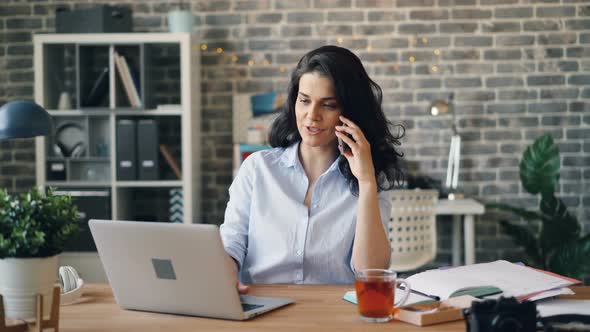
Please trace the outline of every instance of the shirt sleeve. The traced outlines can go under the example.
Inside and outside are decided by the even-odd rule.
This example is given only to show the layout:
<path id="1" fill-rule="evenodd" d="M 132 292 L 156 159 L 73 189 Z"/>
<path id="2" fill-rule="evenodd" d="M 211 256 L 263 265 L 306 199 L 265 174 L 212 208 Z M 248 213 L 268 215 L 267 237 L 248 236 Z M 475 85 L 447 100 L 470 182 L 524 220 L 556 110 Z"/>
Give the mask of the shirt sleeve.
<path id="1" fill-rule="evenodd" d="M 238 173 L 231 185 L 229 189 L 229 200 L 226 207 L 225 213 L 224 222 L 220 227 L 220 233 L 225 250 L 231 257 L 235 259 L 241 269 L 247 252 L 248 244 L 248 235 L 250 216 L 251 199 L 255 174 L 255 160 L 257 157 L 257 152 L 246 158 L 239 169 Z"/>
<path id="2" fill-rule="evenodd" d="M 389 241 L 389 223 L 391 211 L 391 204 L 390 195 L 391 191 L 383 191 L 378 194 L 378 201 L 381 219 L 384 229 L 386 235 Z M 353 273 L 356 271 L 353 265 L 352 258 L 352 245 L 349 253 L 350 257 L 349 265 Z M 353 242 L 354 245 L 354 239 Z"/>
<path id="3" fill-rule="evenodd" d="M 383 191 L 378 194 L 379 206 L 381 218 L 385 232 L 389 239 L 389 223 L 391 216 L 391 208 L 392 206 L 390 197 L 392 191 Z"/>

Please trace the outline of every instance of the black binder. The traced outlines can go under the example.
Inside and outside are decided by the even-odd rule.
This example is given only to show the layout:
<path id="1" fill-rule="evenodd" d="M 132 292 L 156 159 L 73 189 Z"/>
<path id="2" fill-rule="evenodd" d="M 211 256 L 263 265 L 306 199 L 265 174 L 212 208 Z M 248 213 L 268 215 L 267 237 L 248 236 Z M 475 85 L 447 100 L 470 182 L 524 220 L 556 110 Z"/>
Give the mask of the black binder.
<path id="1" fill-rule="evenodd" d="M 152 119 L 147 119 L 145 120 L 139 120 L 137 126 L 137 142 L 141 142 L 137 147 L 138 157 L 139 179 L 142 180 L 158 180 L 159 175 L 158 144 L 158 137 L 157 122 Z"/>
<path id="2" fill-rule="evenodd" d="M 136 132 L 136 122 L 132 120 L 117 120 L 117 127 L 116 153 L 117 157 L 117 180 L 137 180 L 137 164 L 136 141 L 137 137 Z"/>

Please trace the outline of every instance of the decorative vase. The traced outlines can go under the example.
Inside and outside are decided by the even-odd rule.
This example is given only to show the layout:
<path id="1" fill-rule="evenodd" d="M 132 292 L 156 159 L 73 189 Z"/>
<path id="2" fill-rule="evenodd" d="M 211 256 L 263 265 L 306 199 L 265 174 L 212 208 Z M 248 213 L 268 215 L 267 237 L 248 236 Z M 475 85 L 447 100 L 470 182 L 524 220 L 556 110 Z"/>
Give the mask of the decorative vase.
<path id="1" fill-rule="evenodd" d="M 60 95 L 58 103 L 58 109 L 61 110 L 68 110 L 72 109 L 72 107 L 71 98 L 69 93 L 64 91 Z"/>
<path id="2" fill-rule="evenodd" d="M 187 10 L 175 10 L 168 13 L 168 25 L 169 31 L 173 33 L 178 32 L 185 32 L 192 33 L 193 24 L 194 18 L 192 12 Z"/>
<path id="3" fill-rule="evenodd" d="M 4 302 L 5 317 L 15 319 L 28 319 L 35 318 L 36 310 L 36 294 L 43 294 L 43 317 L 47 317 L 50 313 L 54 286 L 56 281 L 58 262 L 57 256 L 43 258 L 10 258 L 0 259 L 0 294 L 2 294 Z"/>

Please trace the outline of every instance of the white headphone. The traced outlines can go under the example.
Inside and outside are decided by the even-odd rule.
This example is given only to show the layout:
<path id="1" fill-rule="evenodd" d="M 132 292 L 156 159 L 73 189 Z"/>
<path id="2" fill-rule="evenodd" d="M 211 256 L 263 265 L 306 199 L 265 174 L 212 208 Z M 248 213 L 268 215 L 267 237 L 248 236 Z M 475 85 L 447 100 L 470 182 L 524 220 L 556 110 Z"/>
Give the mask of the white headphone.
<path id="1" fill-rule="evenodd" d="M 71 304 L 75 302 L 80 298 L 82 294 L 82 290 L 84 283 L 83 279 L 80 278 L 77 272 L 73 267 L 69 266 L 61 266 L 59 269 L 60 283 L 62 287 L 62 291 L 60 299 L 60 305 L 66 305 Z"/>

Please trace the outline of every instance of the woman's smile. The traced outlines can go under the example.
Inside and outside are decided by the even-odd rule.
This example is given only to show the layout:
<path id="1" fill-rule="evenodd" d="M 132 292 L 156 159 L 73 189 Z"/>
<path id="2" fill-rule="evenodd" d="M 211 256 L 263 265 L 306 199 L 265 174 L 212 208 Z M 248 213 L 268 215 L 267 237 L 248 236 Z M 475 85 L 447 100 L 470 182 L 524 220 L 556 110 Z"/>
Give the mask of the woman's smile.
<path id="1" fill-rule="evenodd" d="M 307 134 L 311 136 L 315 136 L 320 134 L 326 130 L 322 129 L 312 126 L 305 126 L 305 130 Z"/>

